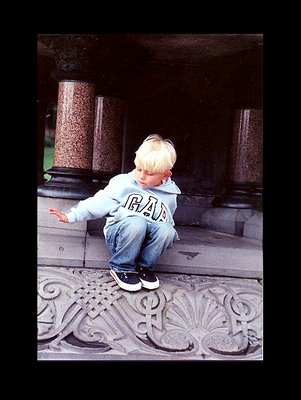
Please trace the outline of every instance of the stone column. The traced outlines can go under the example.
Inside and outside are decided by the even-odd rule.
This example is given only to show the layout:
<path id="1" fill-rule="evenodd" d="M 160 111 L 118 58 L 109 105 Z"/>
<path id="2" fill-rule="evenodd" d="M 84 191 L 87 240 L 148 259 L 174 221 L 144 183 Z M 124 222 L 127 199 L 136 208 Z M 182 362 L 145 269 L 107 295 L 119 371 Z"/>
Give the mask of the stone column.
<path id="1" fill-rule="evenodd" d="M 256 109 L 242 109 L 236 111 L 232 144 L 228 167 L 228 181 L 225 185 L 225 193 L 221 196 L 217 196 L 211 204 L 215 207 L 244 208 L 252 208 L 261 210 L 262 202 L 262 167 L 263 145 L 263 121 L 262 110 Z"/>
<path id="2" fill-rule="evenodd" d="M 97 95 L 95 101 L 94 139 L 93 148 L 93 162 L 92 167 L 94 175 L 94 181 L 97 186 L 100 187 L 107 184 L 108 180 L 115 175 L 121 172 L 122 151 L 123 137 L 124 112 L 125 106 L 123 100 L 117 97 L 105 96 Z"/>
<path id="3" fill-rule="evenodd" d="M 40 196 L 80 199 L 88 196 L 94 193 L 92 178 L 93 136 L 94 115 L 95 87 L 92 83 L 81 81 L 65 80 L 59 82 L 57 118 L 53 167 L 46 172 L 53 177 L 41 187 L 38 192 Z"/>
<path id="4" fill-rule="evenodd" d="M 57 117 L 53 168 L 46 171 L 52 178 L 38 188 L 38 196 L 74 199 L 82 199 L 95 194 L 95 189 L 93 183 L 92 163 L 93 153 L 94 112 L 95 94 L 95 84 L 93 80 L 93 74 L 90 69 L 91 59 L 97 38 L 92 35 L 56 34 L 58 35 L 41 35 L 39 39 L 45 44 L 55 59 L 56 68 L 51 73 L 52 78 L 58 82 L 58 94 Z"/>
<path id="5" fill-rule="evenodd" d="M 85 169 L 90 170 L 92 166 L 93 144 L 94 103 L 95 99 L 95 88 L 93 84 L 87 82 L 71 81 L 63 81 L 59 83 L 58 108 L 55 142 L 54 161 L 54 167 L 63 167 Z"/>

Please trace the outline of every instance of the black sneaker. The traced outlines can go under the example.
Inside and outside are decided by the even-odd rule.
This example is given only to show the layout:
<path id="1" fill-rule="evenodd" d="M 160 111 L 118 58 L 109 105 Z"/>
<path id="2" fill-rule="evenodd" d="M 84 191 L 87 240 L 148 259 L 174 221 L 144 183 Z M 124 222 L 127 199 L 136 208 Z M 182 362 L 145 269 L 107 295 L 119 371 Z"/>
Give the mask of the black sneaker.
<path id="1" fill-rule="evenodd" d="M 141 289 L 141 283 L 137 274 L 136 273 L 120 272 L 115 271 L 111 269 L 110 272 L 111 275 L 120 287 L 125 290 L 130 291 L 136 291 Z"/>
<path id="2" fill-rule="evenodd" d="M 138 267 L 136 269 L 137 272 L 143 287 L 147 289 L 155 289 L 159 287 L 159 281 L 157 277 L 155 275 L 153 271 L 148 268 Z"/>

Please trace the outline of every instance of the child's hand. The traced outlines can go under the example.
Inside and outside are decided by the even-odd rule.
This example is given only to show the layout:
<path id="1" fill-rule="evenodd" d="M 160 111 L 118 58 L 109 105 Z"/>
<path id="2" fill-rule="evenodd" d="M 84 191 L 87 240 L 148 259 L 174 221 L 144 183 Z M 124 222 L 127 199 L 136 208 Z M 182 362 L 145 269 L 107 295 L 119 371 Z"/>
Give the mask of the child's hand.
<path id="1" fill-rule="evenodd" d="M 69 223 L 68 217 L 63 213 L 59 210 L 54 208 L 49 208 L 49 213 L 51 214 L 55 214 L 58 218 L 59 221 L 65 223 Z"/>

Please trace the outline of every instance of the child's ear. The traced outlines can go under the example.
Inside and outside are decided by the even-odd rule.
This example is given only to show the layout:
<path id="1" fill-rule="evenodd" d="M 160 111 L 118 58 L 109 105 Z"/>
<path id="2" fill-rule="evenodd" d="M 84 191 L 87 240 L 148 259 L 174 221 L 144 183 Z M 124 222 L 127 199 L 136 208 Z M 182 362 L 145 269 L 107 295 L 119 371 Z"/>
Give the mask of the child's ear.
<path id="1" fill-rule="evenodd" d="M 164 173 L 164 177 L 162 177 L 166 179 L 172 176 L 172 171 L 168 170 L 170 171 L 168 171 Z"/>

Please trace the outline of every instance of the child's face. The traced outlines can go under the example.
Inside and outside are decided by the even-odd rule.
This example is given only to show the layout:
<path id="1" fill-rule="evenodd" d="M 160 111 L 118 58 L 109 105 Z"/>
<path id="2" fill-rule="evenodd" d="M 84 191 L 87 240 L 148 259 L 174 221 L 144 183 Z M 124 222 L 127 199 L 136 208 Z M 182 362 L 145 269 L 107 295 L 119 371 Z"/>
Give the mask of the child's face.
<path id="1" fill-rule="evenodd" d="M 152 173 L 151 171 L 147 171 L 137 166 L 136 165 L 135 173 L 135 177 L 140 187 L 144 189 L 161 185 L 163 180 L 169 178 L 167 177 L 171 176 L 171 171 L 168 171 L 164 173 Z"/>

